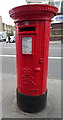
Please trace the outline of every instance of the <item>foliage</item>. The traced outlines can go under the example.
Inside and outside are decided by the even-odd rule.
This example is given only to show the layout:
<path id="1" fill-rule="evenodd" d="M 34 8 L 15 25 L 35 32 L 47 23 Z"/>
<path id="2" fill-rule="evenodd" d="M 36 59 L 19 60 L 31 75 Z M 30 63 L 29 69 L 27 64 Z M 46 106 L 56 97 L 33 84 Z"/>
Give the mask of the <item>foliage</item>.
<path id="1" fill-rule="evenodd" d="M 14 35 L 13 32 L 11 32 L 9 33 L 6 34 L 12 36 Z"/>

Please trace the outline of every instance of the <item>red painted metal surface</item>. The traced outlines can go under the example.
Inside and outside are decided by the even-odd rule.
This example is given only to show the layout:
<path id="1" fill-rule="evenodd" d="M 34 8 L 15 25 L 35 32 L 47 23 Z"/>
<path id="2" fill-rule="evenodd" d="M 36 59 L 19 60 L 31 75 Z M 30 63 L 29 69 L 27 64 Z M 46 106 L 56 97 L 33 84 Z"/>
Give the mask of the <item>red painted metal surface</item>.
<path id="1" fill-rule="evenodd" d="M 31 5 L 25 5 L 16 7 L 9 11 L 10 15 L 10 17 L 12 17 L 15 21 L 15 22 L 19 21 L 28 20 L 49 20 L 55 15 L 56 15 L 58 9 L 56 7 L 49 5 L 43 5 L 37 4 L 33 4 Z"/>
<path id="2" fill-rule="evenodd" d="M 17 74 L 17 88 L 19 92 L 25 95 L 35 96 L 44 94 L 45 91 L 46 93 L 47 87 L 47 83 L 48 65 L 48 51 L 49 47 L 50 29 L 50 22 L 52 17 L 56 14 L 58 9 L 55 7 L 48 5 L 24 5 L 26 6 L 21 6 L 14 8 L 9 12 L 11 17 L 15 20 L 16 28 L 16 56 Z M 29 45 L 29 51 L 24 52 L 25 47 L 26 47 L 23 41 L 27 42 L 25 41 L 29 42 L 25 44 L 30 44 Z M 25 38 L 26 38 L 26 40 L 24 40 Z M 27 40 L 27 39 L 31 39 L 29 40 Z M 26 49 L 27 51 L 27 48 Z"/>

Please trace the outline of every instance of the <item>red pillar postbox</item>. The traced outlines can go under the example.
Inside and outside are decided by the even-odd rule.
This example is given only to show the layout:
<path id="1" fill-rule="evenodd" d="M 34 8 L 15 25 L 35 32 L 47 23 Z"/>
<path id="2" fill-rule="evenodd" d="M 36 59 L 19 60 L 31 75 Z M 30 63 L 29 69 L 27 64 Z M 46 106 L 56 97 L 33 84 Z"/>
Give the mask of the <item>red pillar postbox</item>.
<path id="1" fill-rule="evenodd" d="M 18 105 L 23 111 L 28 112 L 37 112 L 41 110 L 46 107 L 47 89 L 47 82 L 48 64 L 48 51 L 49 47 L 50 31 L 50 26 L 51 18 L 55 16 L 58 10 L 56 7 L 49 5 L 31 4 L 32 5 L 27 5 L 21 6 L 14 8 L 13 9 L 9 11 L 10 17 L 14 19 L 15 24 L 16 28 L 16 56 L 17 74 L 17 101 Z"/>

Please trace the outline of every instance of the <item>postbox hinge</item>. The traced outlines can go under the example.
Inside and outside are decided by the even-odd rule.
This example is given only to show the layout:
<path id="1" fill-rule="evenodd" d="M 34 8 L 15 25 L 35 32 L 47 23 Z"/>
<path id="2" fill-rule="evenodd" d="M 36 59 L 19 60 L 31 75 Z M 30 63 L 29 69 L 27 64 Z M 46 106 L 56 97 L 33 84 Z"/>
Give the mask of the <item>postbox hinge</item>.
<path id="1" fill-rule="evenodd" d="M 40 58 L 39 61 L 41 63 L 43 63 L 43 58 Z"/>

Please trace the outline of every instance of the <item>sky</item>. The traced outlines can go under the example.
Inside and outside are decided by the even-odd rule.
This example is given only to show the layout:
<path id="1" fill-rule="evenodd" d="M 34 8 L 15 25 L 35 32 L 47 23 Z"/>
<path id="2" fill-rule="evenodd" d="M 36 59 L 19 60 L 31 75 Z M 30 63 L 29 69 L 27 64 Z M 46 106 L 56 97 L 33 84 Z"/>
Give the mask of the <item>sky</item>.
<path id="1" fill-rule="evenodd" d="M 0 3 L 0 16 L 2 16 L 2 20 L 4 24 L 5 23 L 9 25 L 10 23 L 10 25 L 14 25 L 14 21 L 11 17 L 10 19 L 9 13 L 9 9 L 10 10 L 15 7 L 22 5 L 25 5 L 26 4 L 26 0 L 1 0 Z"/>

